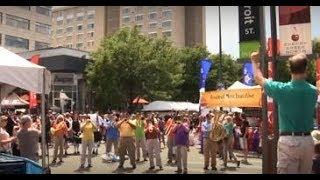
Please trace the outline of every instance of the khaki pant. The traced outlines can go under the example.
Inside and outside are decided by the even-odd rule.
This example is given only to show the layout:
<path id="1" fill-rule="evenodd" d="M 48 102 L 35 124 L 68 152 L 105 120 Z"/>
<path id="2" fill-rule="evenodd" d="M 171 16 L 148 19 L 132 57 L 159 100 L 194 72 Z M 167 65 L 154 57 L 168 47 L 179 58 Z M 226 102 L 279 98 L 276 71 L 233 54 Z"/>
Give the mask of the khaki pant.
<path id="1" fill-rule="evenodd" d="M 63 152 L 65 140 L 63 136 L 55 136 L 54 143 L 54 153 L 53 160 L 55 161 L 57 158 L 58 148 L 59 150 L 59 160 L 62 161 L 63 156 Z"/>
<path id="2" fill-rule="evenodd" d="M 82 148 L 81 161 L 81 165 L 84 165 L 85 163 L 86 157 L 87 155 L 88 160 L 88 164 L 91 164 L 92 153 L 92 149 L 94 145 L 94 141 L 92 140 L 82 140 Z M 86 153 L 87 149 L 88 151 L 88 156 Z"/>
<path id="3" fill-rule="evenodd" d="M 216 156 L 218 148 L 218 146 L 217 142 L 211 140 L 207 138 L 205 138 L 204 141 L 204 166 L 207 167 L 209 166 L 209 162 L 211 157 L 211 167 L 216 167 Z"/>
<path id="4" fill-rule="evenodd" d="M 158 166 L 162 166 L 160 152 L 160 143 L 159 139 L 147 139 L 147 146 L 149 158 L 150 163 L 150 167 L 153 167 L 154 165 L 154 156 L 156 160 L 156 165 Z"/>
<path id="5" fill-rule="evenodd" d="M 223 159 L 225 164 L 227 164 L 228 154 L 229 152 L 229 156 L 236 162 L 238 161 L 237 157 L 234 155 L 233 150 L 233 144 L 234 138 L 231 134 L 231 136 L 227 136 L 223 141 Z"/>
<path id="6" fill-rule="evenodd" d="M 127 153 L 128 151 L 128 155 L 130 160 L 131 165 L 135 166 L 135 147 L 134 138 L 132 137 L 120 137 L 119 147 L 119 151 L 120 161 L 119 166 L 123 166 L 125 160 L 125 156 Z"/>
<path id="7" fill-rule="evenodd" d="M 139 159 L 140 159 L 140 153 L 141 153 L 140 149 L 142 149 L 142 154 L 144 159 L 148 158 L 147 157 L 147 153 L 146 140 L 145 138 L 140 139 L 136 138 L 136 158 Z"/>
<path id="8" fill-rule="evenodd" d="M 174 161 L 173 157 L 173 153 L 174 141 L 173 137 L 168 136 L 167 142 L 168 152 L 168 160 L 172 162 L 173 159 Z"/>
<path id="9" fill-rule="evenodd" d="M 106 142 L 106 154 L 110 153 L 112 148 L 112 144 L 114 148 L 114 151 L 115 155 L 119 156 L 117 155 L 119 155 L 118 152 L 118 139 L 114 140 L 107 139 Z"/>
<path id="10" fill-rule="evenodd" d="M 314 154 L 314 144 L 313 140 L 311 136 L 280 136 L 278 143 L 277 156 L 278 156 L 277 169 L 278 173 L 281 174 L 310 174 L 312 171 L 312 162 L 313 164 L 312 158 Z"/>
<path id="11" fill-rule="evenodd" d="M 175 146 L 177 147 L 177 153 L 176 151 L 177 158 L 176 156 L 177 162 L 177 168 L 178 170 L 182 170 L 182 166 L 183 166 L 183 170 L 186 171 L 187 171 L 187 147 L 188 149 L 187 145 L 185 146 L 179 145 Z"/>

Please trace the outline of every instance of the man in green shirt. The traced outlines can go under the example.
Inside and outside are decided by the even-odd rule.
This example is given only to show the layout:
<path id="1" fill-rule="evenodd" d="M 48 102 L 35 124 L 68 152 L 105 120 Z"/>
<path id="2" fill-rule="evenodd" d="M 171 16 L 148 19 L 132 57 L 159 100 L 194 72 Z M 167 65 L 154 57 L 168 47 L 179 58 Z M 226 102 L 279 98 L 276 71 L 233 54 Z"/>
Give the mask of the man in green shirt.
<path id="1" fill-rule="evenodd" d="M 318 94 L 317 88 L 306 81 L 307 73 L 307 64 L 308 60 L 305 54 L 301 53 L 289 58 L 289 62 L 291 74 L 291 81 L 286 83 L 278 82 L 270 80 L 266 80 L 263 76 L 260 67 L 259 53 L 255 52 L 251 54 L 251 60 L 253 65 L 255 80 L 256 84 L 262 86 L 267 95 L 273 98 L 278 104 L 279 129 L 280 137 L 278 143 L 278 161 L 277 165 L 278 173 L 284 174 L 288 173 L 292 174 L 301 173 L 311 173 L 314 143 L 310 134 L 313 129 L 313 117 Z"/>
<path id="2" fill-rule="evenodd" d="M 136 155 L 137 161 L 140 161 L 140 149 L 142 149 L 142 153 L 143 155 L 144 161 L 147 161 L 147 155 L 146 140 L 144 130 L 146 123 L 143 116 L 142 118 L 140 114 L 141 113 L 137 113 L 137 114 L 134 121 L 135 121 L 136 127 L 135 131 L 136 143 Z"/>

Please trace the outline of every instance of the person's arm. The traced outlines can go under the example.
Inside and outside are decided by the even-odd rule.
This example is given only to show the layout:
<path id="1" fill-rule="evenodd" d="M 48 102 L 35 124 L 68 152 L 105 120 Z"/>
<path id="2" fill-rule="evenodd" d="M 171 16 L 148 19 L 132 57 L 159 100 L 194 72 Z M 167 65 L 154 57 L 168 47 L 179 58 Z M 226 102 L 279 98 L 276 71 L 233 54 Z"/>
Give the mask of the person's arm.
<path id="1" fill-rule="evenodd" d="M 133 120 L 129 120 L 127 121 L 128 123 L 131 127 L 131 128 L 136 129 L 136 125 L 135 122 L 131 121 Z"/>
<path id="2" fill-rule="evenodd" d="M 260 56 L 259 58 L 260 54 L 257 52 L 253 52 L 251 55 L 251 60 L 253 68 L 254 77 L 255 81 L 255 83 L 261 86 L 262 87 L 264 87 L 264 85 L 266 81 L 260 68 Z"/>
<path id="3" fill-rule="evenodd" d="M 5 145 L 14 141 L 15 139 L 16 141 L 16 137 L 11 137 L 5 140 L 1 140 L 0 143 L 1 145 Z"/>

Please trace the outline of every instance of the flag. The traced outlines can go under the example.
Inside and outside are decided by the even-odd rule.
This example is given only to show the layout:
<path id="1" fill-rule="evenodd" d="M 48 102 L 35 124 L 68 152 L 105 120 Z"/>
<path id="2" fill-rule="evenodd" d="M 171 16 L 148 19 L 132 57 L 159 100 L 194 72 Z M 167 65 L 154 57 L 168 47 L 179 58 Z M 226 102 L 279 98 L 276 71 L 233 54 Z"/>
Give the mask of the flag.
<path id="1" fill-rule="evenodd" d="M 253 67 L 251 62 L 246 62 L 245 64 L 244 62 L 243 69 L 243 83 L 246 85 L 250 86 L 254 86 L 254 84 L 253 79 L 254 81 Z"/>
<path id="2" fill-rule="evenodd" d="M 30 90 L 29 95 L 29 99 L 30 97 L 29 103 L 29 107 L 30 109 L 36 107 L 37 105 L 37 94 L 35 92 L 31 92 Z M 35 64 L 39 64 L 39 59 L 40 55 L 35 55 L 31 57 L 31 62 Z"/>
<path id="3" fill-rule="evenodd" d="M 200 60 L 200 84 L 199 82 L 200 86 L 199 84 L 200 87 L 198 88 L 203 89 L 205 88 L 205 84 L 208 74 L 213 63 L 212 62 L 212 61 L 206 58 L 207 59 L 204 59 Z"/>

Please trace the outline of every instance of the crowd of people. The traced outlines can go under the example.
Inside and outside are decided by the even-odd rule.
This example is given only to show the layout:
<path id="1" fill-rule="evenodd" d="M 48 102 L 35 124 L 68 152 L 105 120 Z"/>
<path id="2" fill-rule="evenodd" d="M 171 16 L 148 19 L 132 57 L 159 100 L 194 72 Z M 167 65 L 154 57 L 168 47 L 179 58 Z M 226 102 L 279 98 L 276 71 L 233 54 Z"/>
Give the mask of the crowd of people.
<path id="1" fill-rule="evenodd" d="M 233 152 L 233 149 L 238 147 L 236 141 L 241 144 L 244 154 L 243 163 L 247 163 L 249 124 L 245 117 L 238 114 L 219 112 L 210 112 L 205 116 L 201 116 L 196 113 L 191 114 L 183 112 L 178 112 L 161 114 L 155 113 L 140 113 L 130 114 L 126 112 L 110 112 L 106 114 L 97 113 L 95 114 L 82 114 L 70 112 L 60 114 L 48 110 L 45 121 L 46 148 L 44 149 L 40 146 L 41 140 L 41 123 L 40 116 L 23 115 L 22 113 L 11 113 L 7 112 L 2 115 L 0 121 L 0 152 L 28 158 L 34 161 L 39 161 L 39 152 L 48 154 L 50 147 L 53 147 L 53 155 L 52 164 L 58 164 L 63 162 L 64 157 L 69 155 L 70 150 L 69 146 L 73 146 L 73 154 L 80 156 L 80 168 L 91 167 L 93 166 L 91 159 L 93 155 L 97 155 L 100 144 L 104 141 L 105 147 L 105 152 L 107 159 L 111 159 L 119 162 L 118 169 L 122 169 L 127 155 L 133 168 L 136 168 L 136 162 L 140 161 L 149 161 L 151 171 L 157 167 L 161 170 L 164 168 L 160 154 L 163 148 L 167 147 L 168 152 L 167 157 L 167 164 L 177 166 L 177 173 L 188 173 L 188 153 L 190 145 L 194 145 L 196 141 L 200 142 L 200 152 L 204 157 L 204 170 L 208 170 L 210 158 L 212 170 L 217 170 L 216 155 L 218 154 L 223 162 L 224 167 L 227 167 L 228 157 L 239 167 L 240 162 Z"/>

